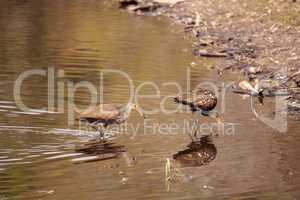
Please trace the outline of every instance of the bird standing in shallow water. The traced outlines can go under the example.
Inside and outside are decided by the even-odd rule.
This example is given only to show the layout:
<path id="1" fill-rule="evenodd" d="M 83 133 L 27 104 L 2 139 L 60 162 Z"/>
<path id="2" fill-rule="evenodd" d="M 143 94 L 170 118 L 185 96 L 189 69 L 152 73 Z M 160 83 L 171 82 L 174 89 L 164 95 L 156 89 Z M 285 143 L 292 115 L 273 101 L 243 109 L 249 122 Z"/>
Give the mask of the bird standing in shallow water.
<path id="1" fill-rule="evenodd" d="M 218 113 L 214 112 L 210 112 L 216 107 L 217 103 L 217 98 L 215 94 L 210 90 L 206 89 L 198 89 L 198 90 L 192 93 L 185 93 L 177 95 L 174 99 L 176 103 L 182 104 L 184 105 L 188 105 L 193 113 L 197 112 L 195 111 L 200 111 L 202 115 L 207 116 L 209 116 L 217 119 L 218 123 L 220 123 L 221 122 L 219 118 Z M 190 136 L 193 141 L 193 136 L 190 135 Z M 194 120 L 195 124 L 196 120 Z"/>
<path id="2" fill-rule="evenodd" d="M 90 126 L 95 129 L 99 131 L 100 135 L 100 139 L 103 139 L 108 126 L 112 124 L 121 124 L 127 121 L 131 112 L 133 109 L 137 111 L 142 117 L 145 117 L 138 105 L 137 105 L 133 103 L 129 103 L 126 107 L 120 105 L 110 104 L 102 104 L 98 106 L 94 109 L 93 110 L 81 113 L 79 119 L 82 122 L 86 122 Z"/>

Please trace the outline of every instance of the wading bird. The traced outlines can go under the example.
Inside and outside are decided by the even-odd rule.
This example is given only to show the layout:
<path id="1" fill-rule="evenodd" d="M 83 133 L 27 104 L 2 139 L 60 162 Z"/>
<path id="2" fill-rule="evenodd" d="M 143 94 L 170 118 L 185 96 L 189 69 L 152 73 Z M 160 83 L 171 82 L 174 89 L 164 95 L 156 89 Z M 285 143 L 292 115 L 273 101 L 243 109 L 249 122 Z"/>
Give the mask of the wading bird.
<path id="1" fill-rule="evenodd" d="M 177 95 L 174 99 L 176 103 L 177 103 L 189 106 L 192 112 L 195 113 L 195 112 L 200 111 L 202 115 L 211 117 L 217 119 L 218 124 L 220 124 L 222 120 L 220 120 L 217 112 L 210 112 L 216 107 L 217 103 L 217 98 L 215 94 L 210 90 L 206 89 L 198 89 L 198 90 L 192 93 L 185 93 Z M 189 135 L 193 142 L 195 136 L 196 138 L 196 134 L 192 136 L 190 133 Z M 193 121 L 194 125 L 197 122 L 195 118 Z"/>
<path id="2" fill-rule="evenodd" d="M 101 140 L 103 139 L 108 126 L 112 124 L 121 124 L 127 121 L 131 112 L 133 109 L 137 111 L 141 116 L 145 118 L 145 117 L 138 105 L 137 105 L 133 103 L 129 103 L 126 107 L 120 105 L 110 104 L 102 104 L 98 106 L 90 111 L 85 112 L 81 113 L 79 118 L 80 122 L 85 122 L 90 126 L 98 131 L 99 131 Z"/>
<path id="3" fill-rule="evenodd" d="M 201 111 L 202 114 L 205 115 L 209 115 L 209 111 L 213 110 L 216 107 L 217 103 L 217 98 L 213 92 L 207 89 L 200 89 L 192 93 L 186 93 L 180 94 L 174 98 L 175 102 L 181 104 L 190 106 L 190 108 L 192 112 Z"/>

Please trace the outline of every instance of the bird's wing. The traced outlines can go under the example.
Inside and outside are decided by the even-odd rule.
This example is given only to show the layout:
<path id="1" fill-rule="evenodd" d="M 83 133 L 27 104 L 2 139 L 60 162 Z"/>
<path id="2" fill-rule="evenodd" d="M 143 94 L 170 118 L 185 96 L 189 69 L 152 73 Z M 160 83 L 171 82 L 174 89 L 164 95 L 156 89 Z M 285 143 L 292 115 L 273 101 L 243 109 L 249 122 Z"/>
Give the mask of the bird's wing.
<path id="1" fill-rule="evenodd" d="M 115 119 L 116 117 L 120 115 L 120 111 L 118 106 L 111 104 L 102 104 L 86 112 L 81 113 L 80 115 L 80 119 L 89 119 L 104 120 L 106 121 Z"/>

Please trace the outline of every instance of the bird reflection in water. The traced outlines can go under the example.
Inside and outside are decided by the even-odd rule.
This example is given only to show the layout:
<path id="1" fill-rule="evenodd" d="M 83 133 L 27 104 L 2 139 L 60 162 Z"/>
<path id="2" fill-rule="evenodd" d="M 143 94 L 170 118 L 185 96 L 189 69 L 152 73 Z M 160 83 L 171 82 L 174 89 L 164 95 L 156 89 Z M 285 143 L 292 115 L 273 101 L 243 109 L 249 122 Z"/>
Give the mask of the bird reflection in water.
<path id="1" fill-rule="evenodd" d="M 124 152 L 126 151 L 124 146 L 122 145 L 116 145 L 112 142 L 104 140 L 100 142 L 97 140 L 92 140 L 90 141 L 85 143 L 81 145 L 76 148 L 76 152 L 83 153 L 89 155 L 107 154 L 112 153 L 116 154 L 119 153 Z"/>
<path id="2" fill-rule="evenodd" d="M 72 161 L 76 163 L 86 162 L 99 161 L 104 160 L 113 159 L 118 157 L 124 153 L 126 153 L 126 148 L 122 145 L 116 145 L 115 143 L 108 141 L 104 140 L 100 141 L 96 139 L 95 139 L 80 145 L 76 147 L 75 151 L 82 154 L 83 155 L 79 158 L 73 159 Z"/>
<path id="3" fill-rule="evenodd" d="M 203 136 L 199 139 L 201 140 L 193 141 L 187 146 L 188 148 L 184 150 L 180 151 L 173 155 L 174 160 L 179 162 L 182 166 L 190 167 L 194 167 L 201 166 L 205 164 L 207 164 L 215 159 L 217 152 L 217 150 L 215 146 L 212 142 L 212 140 L 210 136 Z"/>

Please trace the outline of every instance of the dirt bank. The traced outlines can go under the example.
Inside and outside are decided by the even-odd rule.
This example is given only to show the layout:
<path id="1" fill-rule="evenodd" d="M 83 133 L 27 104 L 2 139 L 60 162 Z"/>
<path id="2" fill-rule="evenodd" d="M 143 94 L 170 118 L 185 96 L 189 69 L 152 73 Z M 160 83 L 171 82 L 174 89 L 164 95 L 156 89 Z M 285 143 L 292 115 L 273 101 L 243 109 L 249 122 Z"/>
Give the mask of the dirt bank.
<path id="1" fill-rule="evenodd" d="M 286 96 L 291 110 L 300 109 L 300 18 L 300 2 L 296 0 L 282 1 L 269 1 L 225 0 L 158 0 L 154 1 L 130 0 L 121 0 L 123 9 L 140 14 L 146 14 L 157 15 L 162 14 L 168 16 L 174 23 L 183 25 L 185 33 L 192 37 L 195 56 L 200 56 L 209 57 L 214 64 L 214 68 L 221 78 L 222 74 L 237 71 L 243 74 L 243 78 L 253 84 L 255 79 L 259 80 L 259 88 L 264 90 L 264 95 L 269 96 L 282 95 L 284 90 L 288 91 Z M 238 85 L 239 80 L 236 80 Z"/>

